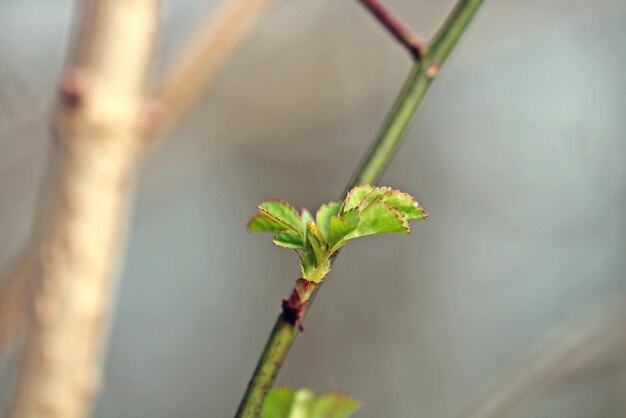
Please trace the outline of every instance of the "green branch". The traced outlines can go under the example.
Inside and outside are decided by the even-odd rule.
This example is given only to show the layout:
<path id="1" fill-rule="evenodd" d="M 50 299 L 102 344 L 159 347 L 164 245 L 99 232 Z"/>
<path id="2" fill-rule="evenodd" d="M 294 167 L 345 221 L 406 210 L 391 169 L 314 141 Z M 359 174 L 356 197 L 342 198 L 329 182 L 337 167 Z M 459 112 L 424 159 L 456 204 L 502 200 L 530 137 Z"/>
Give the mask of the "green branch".
<path id="1" fill-rule="evenodd" d="M 377 138 L 346 189 L 347 191 L 360 184 L 376 184 L 393 157 L 409 125 L 416 113 L 434 79 L 481 5 L 484 0 L 460 0 L 414 67 Z M 297 334 L 300 322 L 294 320 L 292 300 L 299 297 L 296 288 L 291 297 L 283 302 L 283 310 L 274 327 L 236 414 L 236 418 L 260 418 L 264 401 Z M 309 292 L 308 303 L 298 307 L 301 311 L 294 317 L 301 320 L 311 304 L 313 297 L 319 288 L 317 284 Z"/>
<path id="2" fill-rule="evenodd" d="M 241 402 L 236 416 L 250 418 L 255 417 L 260 417 L 262 407 L 265 399 L 286 356 L 288 351 L 298 332 L 298 328 L 284 319 L 282 313 L 277 320 L 254 372 L 252 379 L 249 383 L 248 388 Z"/>
<path id="3" fill-rule="evenodd" d="M 356 172 L 346 191 L 359 184 L 376 184 L 393 157 L 410 123 L 415 115 L 429 88 L 441 68 L 484 0 L 460 0 L 427 48 L 419 63 L 415 64 L 383 127 L 370 150 Z"/>

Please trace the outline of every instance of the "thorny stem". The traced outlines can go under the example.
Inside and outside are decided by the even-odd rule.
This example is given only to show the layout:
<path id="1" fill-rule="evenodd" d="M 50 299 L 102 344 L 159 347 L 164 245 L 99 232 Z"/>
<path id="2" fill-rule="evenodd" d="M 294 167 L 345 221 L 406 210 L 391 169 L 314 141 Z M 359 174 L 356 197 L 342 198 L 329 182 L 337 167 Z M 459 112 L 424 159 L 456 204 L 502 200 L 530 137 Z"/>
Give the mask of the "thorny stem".
<path id="1" fill-rule="evenodd" d="M 392 15 L 388 9 L 377 0 L 359 0 L 380 23 L 389 31 L 391 35 L 407 49 L 415 60 L 419 61 L 423 54 L 425 47 L 424 42 L 402 23 Z"/>
<path id="2" fill-rule="evenodd" d="M 375 184 L 389 164 L 395 153 L 410 123 L 423 100 L 431 84 L 481 5 L 484 0 L 459 0 L 439 31 L 425 50 L 421 60 L 415 65 L 379 134 L 348 186 L 347 190 L 359 184 Z M 317 284 L 308 304 L 290 307 L 288 303 L 283 302 L 283 312 L 279 316 L 236 414 L 236 418 L 257 418 L 261 415 L 263 403 L 296 336 L 300 325 L 319 287 Z M 300 312 L 298 320 L 293 324 L 287 308 L 295 308 Z"/>

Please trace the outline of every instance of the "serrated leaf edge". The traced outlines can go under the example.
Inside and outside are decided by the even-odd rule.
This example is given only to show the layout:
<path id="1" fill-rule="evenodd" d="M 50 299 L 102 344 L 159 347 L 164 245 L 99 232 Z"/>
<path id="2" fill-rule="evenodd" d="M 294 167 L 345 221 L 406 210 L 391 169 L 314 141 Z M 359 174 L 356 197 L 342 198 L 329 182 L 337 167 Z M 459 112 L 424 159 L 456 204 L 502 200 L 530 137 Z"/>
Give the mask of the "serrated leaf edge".
<path id="1" fill-rule="evenodd" d="M 261 210 L 260 206 L 266 203 L 279 203 L 283 204 L 289 208 L 299 219 L 301 218 L 301 214 L 295 208 L 295 207 L 288 202 L 282 199 L 278 198 L 274 198 L 272 199 L 266 200 L 261 202 L 257 207 L 260 211 Z M 264 209 L 263 209 L 266 213 L 268 211 Z"/>
<path id="2" fill-rule="evenodd" d="M 388 207 L 394 214 L 402 223 L 405 228 L 406 232 L 406 234 L 410 234 L 412 230 L 409 222 L 405 215 L 402 213 L 396 208 L 386 203 L 381 201 L 380 203 L 381 203 Z"/>
<path id="3" fill-rule="evenodd" d="M 246 226 L 246 230 L 249 232 L 263 232 L 276 233 L 276 231 L 250 231 L 250 226 L 255 219 L 260 218 L 266 216 L 263 214 L 255 214 L 247 221 Z"/>
<path id="4" fill-rule="evenodd" d="M 273 199 L 266 200 L 260 203 L 262 204 L 264 203 L 275 202 L 284 204 L 290 209 L 299 217 L 300 217 L 300 213 L 296 210 L 294 206 L 293 206 L 288 202 L 282 199 L 278 198 L 271 198 Z"/>
<path id="5" fill-rule="evenodd" d="M 412 230 L 409 222 L 406 218 L 406 216 L 397 209 L 394 207 L 382 201 L 374 202 L 375 203 L 380 203 L 386 206 L 392 213 L 394 215 L 400 220 L 404 228 L 405 228 L 406 234 L 410 234 L 411 230 Z M 374 235 L 380 235 L 385 233 L 380 233 L 378 234 L 371 234 Z M 402 233 L 400 232 L 392 232 L 395 233 Z M 358 225 L 357 228 L 358 230 Z"/>
<path id="6" fill-rule="evenodd" d="M 345 198 L 341 210 L 341 212 L 348 212 L 348 211 L 358 207 L 360 205 L 357 205 L 353 208 L 346 210 L 347 205 L 350 200 L 350 198 L 357 189 L 361 187 L 365 187 L 367 186 L 371 187 L 375 189 L 377 187 L 367 183 L 365 183 L 357 185 L 350 189 Z M 359 204 L 361 203 L 360 201 Z"/>
<path id="7" fill-rule="evenodd" d="M 286 203 L 290 209 L 294 210 L 298 218 L 298 219 L 302 219 L 300 215 L 291 205 L 286 202 L 279 199 L 274 199 L 263 202 L 257 206 L 258 210 L 264 215 L 286 226 L 285 230 L 291 230 L 301 235 L 302 235 L 302 230 L 296 228 L 284 220 L 272 214 L 272 213 L 261 207 L 262 204 L 270 202 L 277 202 Z"/>
<path id="8" fill-rule="evenodd" d="M 274 236 L 272 240 L 272 243 L 277 246 L 283 248 L 295 250 L 304 250 L 304 242 L 302 247 L 298 247 L 298 248 L 292 246 L 288 246 L 282 245 L 278 242 L 276 240 L 276 236 L 290 231 L 281 231 L 283 232 L 278 232 L 274 234 Z"/>
<path id="9" fill-rule="evenodd" d="M 392 193 L 393 194 L 397 194 L 401 195 L 406 196 L 413 202 L 415 208 L 421 210 L 424 215 L 424 219 L 428 219 L 429 215 L 419 203 L 414 196 L 406 192 L 400 191 L 402 190 L 390 188 Z M 414 220 L 419 220 L 420 218 L 416 219 Z"/>
<path id="10" fill-rule="evenodd" d="M 370 205 L 377 202 L 380 202 L 382 198 L 386 196 L 391 194 L 391 188 L 386 186 L 380 186 L 378 187 L 374 187 L 374 189 L 364 197 L 363 201 L 357 206 L 359 212 L 360 212 Z M 378 198 L 371 202 L 366 206 L 363 206 L 370 196 L 376 192 L 382 191 L 381 190 L 385 191 L 378 197 Z"/>

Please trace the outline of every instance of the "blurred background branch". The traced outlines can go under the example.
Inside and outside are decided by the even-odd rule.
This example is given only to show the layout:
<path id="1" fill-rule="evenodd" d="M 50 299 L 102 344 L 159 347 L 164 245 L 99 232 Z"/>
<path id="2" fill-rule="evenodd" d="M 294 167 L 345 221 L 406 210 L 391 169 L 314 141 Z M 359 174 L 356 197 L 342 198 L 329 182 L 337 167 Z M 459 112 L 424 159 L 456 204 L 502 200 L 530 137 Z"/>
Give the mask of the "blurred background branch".
<path id="1" fill-rule="evenodd" d="M 152 109 L 147 110 L 153 113 L 153 134 L 157 132 L 162 133 L 172 128 L 175 123 L 206 93 L 208 87 L 257 22 L 265 13 L 274 0 L 228 0 L 223 2 L 220 9 L 211 15 L 211 19 L 207 23 L 202 25 L 201 31 L 191 40 L 178 60 L 173 63 L 172 68 L 160 85 L 156 89 L 155 95 L 151 100 Z"/>
<path id="2" fill-rule="evenodd" d="M 556 330 L 527 358 L 520 360 L 515 368 L 487 388 L 482 398 L 474 402 L 461 416 L 465 418 L 490 418 L 516 416 L 522 412 L 524 416 L 532 416 L 533 406 L 537 406 L 557 388 L 574 379 L 584 380 L 608 373 L 619 374 L 626 365 L 626 333 L 623 328 L 626 321 L 626 311 L 621 305 L 618 309 L 612 309 L 610 313 L 605 312 L 585 318 L 576 325 Z"/>
<path id="3" fill-rule="evenodd" d="M 169 74 L 157 91 L 156 96 L 147 101 L 141 122 L 148 124 L 141 129 L 148 138 L 174 128 L 179 119 L 207 90 L 220 69 L 236 49 L 237 45 L 242 42 L 271 2 L 267 0 L 250 1 L 232 0 L 224 0 L 222 7 L 215 16 L 211 13 L 209 24 L 203 24 L 203 35 L 192 39 L 193 45 L 180 63 L 175 65 L 176 69 Z M 0 354 L 15 330 L 23 321 L 28 304 L 24 294 L 26 283 L 28 262 L 24 261 L 29 255 L 20 254 L 14 262 L 15 267 L 7 269 L 0 287 L 0 299 L 7 302 L 0 303 Z"/>
<path id="4" fill-rule="evenodd" d="M 153 135 L 154 114 L 146 114 L 147 87 L 157 30 L 159 1 L 143 0 L 129 3 L 106 0 L 93 0 L 80 6 L 79 28 L 74 37 L 74 51 L 60 83 L 58 105 L 54 127 L 54 151 L 50 160 L 32 244 L 33 249 L 8 274 L 0 289 L 0 350 L 31 312 L 22 366 L 8 416 L 15 418 L 42 416 L 73 418 L 84 417 L 90 413 L 94 396 L 100 385 L 101 351 L 113 298 L 118 260 L 123 250 L 122 230 L 133 178 L 148 135 Z M 175 87 L 165 83 L 165 97 L 156 99 L 168 108 L 168 116 L 193 103 L 193 97 L 199 97 L 237 44 L 243 39 L 268 1 L 247 2 L 228 0 L 199 50 L 188 57 L 181 74 L 173 75 Z M 177 102 L 176 110 L 171 104 L 172 97 Z"/>
<path id="5" fill-rule="evenodd" d="M 414 60 L 419 61 L 423 54 L 426 47 L 423 41 L 399 20 L 378 0 L 360 0 L 361 4 L 385 27 L 389 33 L 409 51 Z"/>
<path id="6" fill-rule="evenodd" d="M 143 144 L 138 130 L 139 116 L 144 102 L 157 26 L 159 5 L 157 0 L 122 2 L 111 0 L 93 0 L 81 6 L 79 29 L 75 36 L 74 50 L 61 81 L 53 135 L 55 149 L 51 157 L 37 225 L 40 229 L 35 232 L 32 282 L 28 284 L 29 293 L 26 299 L 32 314 L 24 349 L 22 364 L 8 416 L 12 418 L 48 417 L 79 418 L 89 415 L 101 381 L 101 354 L 115 287 L 114 281 L 122 248 L 121 233 L 134 170 Z"/>

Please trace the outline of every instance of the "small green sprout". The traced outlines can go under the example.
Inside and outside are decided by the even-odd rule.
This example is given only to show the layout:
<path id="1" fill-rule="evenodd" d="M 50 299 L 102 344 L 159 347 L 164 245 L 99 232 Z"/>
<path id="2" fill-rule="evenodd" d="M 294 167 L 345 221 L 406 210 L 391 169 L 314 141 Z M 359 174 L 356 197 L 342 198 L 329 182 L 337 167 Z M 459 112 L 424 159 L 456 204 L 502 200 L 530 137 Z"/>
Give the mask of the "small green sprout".
<path id="1" fill-rule="evenodd" d="M 270 391 L 265 401 L 263 408 L 262 418 L 348 418 L 359 407 L 359 403 L 349 396 L 340 392 L 330 392 L 317 396 L 311 391 L 307 389 L 294 390 L 287 388 L 275 388 Z"/>
<path id="2" fill-rule="evenodd" d="M 274 245 L 296 250 L 299 254 L 302 278 L 308 282 L 319 283 L 324 279 L 330 270 L 330 258 L 347 242 L 353 239 L 369 235 L 391 233 L 410 233 L 409 221 L 427 218 L 427 214 L 411 195 L 388 187 L 377 187 L 369 185 L 361 185 L 352 189 L 343 202 L 330 202 L 321 206 L 314 217 L 304 208 L 300 215 L 293 206 L 281 200 L 272 200 L 261 203 L 258 207 L 260 213 L 252 218 L 247 225 L 248 232 L 274 232 Z"/>

